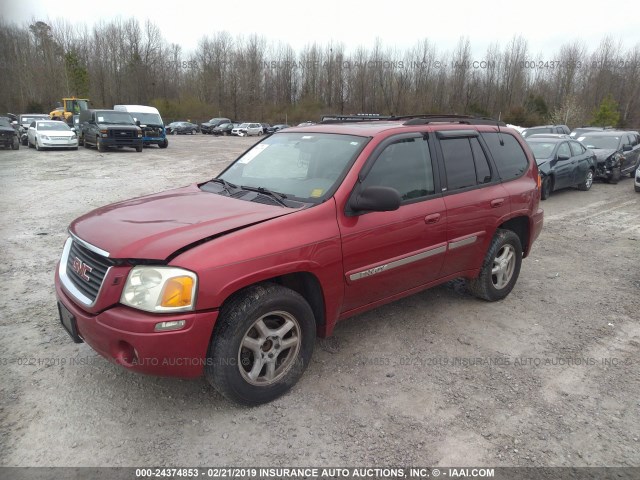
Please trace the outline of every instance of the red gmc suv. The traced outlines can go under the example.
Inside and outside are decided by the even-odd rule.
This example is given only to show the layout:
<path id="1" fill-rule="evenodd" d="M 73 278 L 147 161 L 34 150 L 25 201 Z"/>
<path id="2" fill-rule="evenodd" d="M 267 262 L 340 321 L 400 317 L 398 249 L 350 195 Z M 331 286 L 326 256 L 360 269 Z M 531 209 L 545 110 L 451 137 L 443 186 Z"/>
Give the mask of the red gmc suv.
<path id="1" fill-rule="evenodd" d="M 506 298 L 518 278 L 522 258 L 527 256 L 543 225 L 537 164 L 521 136 L 495 120 L 458 116 L 439 117 L 424 115 L 408 117 L 328 117 L 320 124 L 278 132 L 259 141 L 213 180 L 102 207 L 72 222 L 55 279 L 61 323 L 76 343 L 84 341 L 105 357 L 128 369 L 150 374 L 195 377 L 203 374 L 227 398 L 246 405 L 263 404 L 283 394 L 295 384 L 309 363 L 317 336 L 330 336 L 335 322 L 458 277 L 467 278 L 471 292 L 489 302 Z"/>

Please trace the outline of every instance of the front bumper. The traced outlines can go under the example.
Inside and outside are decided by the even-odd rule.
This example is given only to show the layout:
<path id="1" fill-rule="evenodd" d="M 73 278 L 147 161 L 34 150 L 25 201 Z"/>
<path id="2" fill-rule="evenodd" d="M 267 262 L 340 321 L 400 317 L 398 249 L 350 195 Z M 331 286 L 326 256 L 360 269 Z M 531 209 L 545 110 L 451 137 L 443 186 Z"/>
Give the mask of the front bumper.
<path id="1" fill-rule="evenodd" d="M 119 146 L 128 147 L 143 147 L 143 137 L 129 138 L 123 138 L 103 137 L 99 137 L 99 140 L 102 145 L 106 147 L 115 147 Z"/>
<path id="2" fill-rule="evenodd" d="M 41 138 L 38 138 L 38 142 L 42 148 L 71 148 L 78 147 L 78 138 L 67 140 L 45 140 Z"/>
<path id="3" fill-rule="evenodd" d="M 183 377 L 200 377 L 207 362 L 207 351 L 215 323 L 218 316 L 218 311 L 185 313 L 173 315 L 156 315 L 119 305 L 114 306 L 96 314 L 89 313 L 78 307 L 62 287 L 56 270 L 55 285 L 58 300 L 76 319 L 78 335 L 97 352 L 108 360 L 129 370 L 152 375 Z M 155 333 L 154 328 L 158 322 L 165 322 L 184 319 L 186 325 L 180 330 Z"/>

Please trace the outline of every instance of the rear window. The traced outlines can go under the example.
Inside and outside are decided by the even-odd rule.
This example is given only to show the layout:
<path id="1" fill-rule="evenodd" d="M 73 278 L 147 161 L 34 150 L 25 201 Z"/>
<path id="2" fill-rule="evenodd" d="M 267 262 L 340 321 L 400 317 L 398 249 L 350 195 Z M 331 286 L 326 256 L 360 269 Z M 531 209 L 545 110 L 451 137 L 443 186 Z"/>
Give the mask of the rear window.
<path id="1" fill-rule="evenodd" d="M 514 179 L 524 174 L 528 167 L 528 161 L 526 155 L 519 142 L 509 133 L 492 133 L 482 133 L 482 136 L 486 143 L 495 162 L 500 178 L 505 181 Z M 503 144 L 499 141 L 502 140 Z"/>

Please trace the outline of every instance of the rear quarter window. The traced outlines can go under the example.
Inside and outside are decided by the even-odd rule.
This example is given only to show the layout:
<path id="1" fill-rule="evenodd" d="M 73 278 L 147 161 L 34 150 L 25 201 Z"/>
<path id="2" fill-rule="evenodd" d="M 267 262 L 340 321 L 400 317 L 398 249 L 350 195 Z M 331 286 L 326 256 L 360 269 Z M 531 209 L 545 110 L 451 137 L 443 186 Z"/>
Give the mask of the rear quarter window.
<path id="1" fill-rule="evenodd" d="M 484 132 L 482 136 L 486 143 L 493 158 L 500 177 L 504 182 L 519 177 L 525 173 L 528 167 L 528 159 L 521 145 L 510 133 Z"/>

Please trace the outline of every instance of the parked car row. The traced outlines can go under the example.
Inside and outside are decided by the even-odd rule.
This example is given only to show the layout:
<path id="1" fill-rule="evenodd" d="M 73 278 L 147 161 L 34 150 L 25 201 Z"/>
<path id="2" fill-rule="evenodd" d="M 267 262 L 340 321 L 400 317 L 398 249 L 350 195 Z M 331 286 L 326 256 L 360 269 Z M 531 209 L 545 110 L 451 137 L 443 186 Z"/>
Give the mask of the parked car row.
<path id="1" fill-rule="evenodd" d="M 582 190 L 589 190 L 595 178 L 599 178 L 609 183 L 617 183 L 621 177 L 627 174 L 633 178 L 640 167 L 640 134 L 636 132 L 597 127 L 581 127 L 566 135 L 567 126 L 561 125 L 549 125 L 525 129 L 522 134 L 535 156 L 542 182 L 541 191 L 541 199 L 546 200 L 553 191 L 569 187 L 576 187 Z M 547 133 L 551 128 L 554 133 Z"/>

